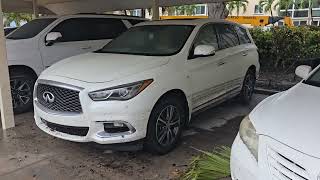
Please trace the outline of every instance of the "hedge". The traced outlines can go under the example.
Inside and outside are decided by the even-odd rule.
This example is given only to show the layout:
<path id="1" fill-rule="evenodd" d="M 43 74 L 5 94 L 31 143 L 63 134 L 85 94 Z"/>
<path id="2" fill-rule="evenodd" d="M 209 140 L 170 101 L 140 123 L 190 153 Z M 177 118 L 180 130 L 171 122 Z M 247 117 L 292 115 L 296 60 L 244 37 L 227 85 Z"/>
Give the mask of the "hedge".
<path id="1" fill-rule="evenodd" d="M 289 69 L 302 62 L 320 59 L 320 28 L 312 26 L 300 26 L 298 27 L 272 27 L 266 30 L 261 28 L 254 28 L 250 30 L 253 38 L 258 48 L 262 70 L 278 70 Z"/>

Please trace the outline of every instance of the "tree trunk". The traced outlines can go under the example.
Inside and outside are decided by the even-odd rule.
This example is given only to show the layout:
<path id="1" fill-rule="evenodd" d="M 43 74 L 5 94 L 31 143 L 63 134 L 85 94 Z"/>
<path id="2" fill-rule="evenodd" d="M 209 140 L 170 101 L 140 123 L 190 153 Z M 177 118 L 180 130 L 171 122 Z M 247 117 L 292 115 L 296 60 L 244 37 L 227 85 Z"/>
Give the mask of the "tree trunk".
<path id="1" fill-rule="evenodd" d="M 208 4 L 208 14 L 209 18 L 219 19 L 223 19 L 227 18 L 227 17 L 229 13 L 229 12 L 226 7 L 226 3 L 224 2 L 220 2 L 222 3 L 212 3 Z"/>

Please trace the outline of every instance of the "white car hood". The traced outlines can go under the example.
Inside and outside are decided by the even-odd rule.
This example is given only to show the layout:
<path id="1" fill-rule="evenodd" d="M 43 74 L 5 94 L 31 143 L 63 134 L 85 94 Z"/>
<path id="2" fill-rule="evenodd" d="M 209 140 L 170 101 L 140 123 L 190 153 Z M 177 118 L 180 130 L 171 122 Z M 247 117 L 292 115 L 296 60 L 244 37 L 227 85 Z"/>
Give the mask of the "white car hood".
<path id="1" fill-rule="evenodd" d="M 107 82 L 125 77 L 133 74 L 138 73 L 158 67 L 168 63 L 169 58 L 165 57 L 146 56 L 130 55 L 118 54 L 102 53 L 90 53 L 71 57 L 59 62 L 47 69 L 43 74 L 44 75 L 59 76 L 91 83 L 98 83 Z"/>
<path id="2" fill-rule="evenodd" d="M 256 129 L 258 134 L 266 135 L 291 147 L 299 151 L 314 157 L 320 158 L 320 145 L 319 141 L 320 135 L 320 88 L 301 83 L 287 91 L 272 97 L 256 108 L 250 115 L 250 117 Z"/>

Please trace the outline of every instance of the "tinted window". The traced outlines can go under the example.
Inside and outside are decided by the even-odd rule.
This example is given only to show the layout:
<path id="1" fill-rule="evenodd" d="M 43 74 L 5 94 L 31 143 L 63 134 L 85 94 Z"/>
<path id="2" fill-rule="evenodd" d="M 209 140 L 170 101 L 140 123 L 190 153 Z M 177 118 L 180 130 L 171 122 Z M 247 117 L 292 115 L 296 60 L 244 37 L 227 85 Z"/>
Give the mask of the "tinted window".
<path id="1" fill-rule="evenodd" d="M 122 20 L 118 19 L 96 18 L 72 18 L 74 19 L 69 19 L 62 22 L 53 29 L 52 32 L 59 32 L 61 33 L 63 37 L 59 39 L 60 42 L 81 41 L 93 40 L 108 39 L 112 39 L 118 36 L 122 33 L 127 30 L 126 26 L 123 24 Z"/>
<path id="2" fill-rule="evenodd" d="M 235 26 L 235 28 L 238 34 L 240 42 L 240 44 L 246 44 L 251 43 L 251 41 L 246 30 L 246 29 L 243 28 L 238 26 Z"/>
<path id="3" fill-rule="evenodd" d="M 133 25 L 135 25 L 142 22 L 145 22 L 147 20 L 143 20 L 131 19 L 127 19 L 127 21 L 128 21 Z"/>
<path id="4" fill-rule="evenodd" d="M 19 28 L 8 36 L 7 35 L 7 39 L 26 39 L 35 37 L 37 35 L 44 29 L 54 21 L 57 19 L 53 18 L 45 18 L 43 19 L 36 19 L 27 23 L 21 27 Z"/>
<path id="5" fill-rule="evenodd" d="M 217 35 L 216 31 L 213 25 L 207 25 L 201 29 L 200 29 L 194 43 L 194 47 L 198 46 L 199 45 L 209 45 L 213 46 L 217 49 L 219 49 Z"/>
<path id="6" fill-rule="evenodd" d="M 101 53 L 108 53 L 131 54 L 136 55 L 159 56 L 165 56 L 172 55 L 178 53 L 182 49 L 195 26 L 185 25 L 146 25 L 144 26 L 138 26 L 131 28 L 120 36 L 109 43 L 102 49 L 96 52 Z"/>
<path id="7" fill-rule="evenodd" d="M 5 36 L 9 34 L 18 28 L 5 28 L 4 30 Z"/>
<path id="8" fill-rule="evenodd" d="M 233 47 L 239 45 L 239 40 L 237 35 L 233 26 L 228 24 L 217 24 L 216 26 L 218 34 L 219 34 L 220 40 L 220 48 L 223 49 Z"/>

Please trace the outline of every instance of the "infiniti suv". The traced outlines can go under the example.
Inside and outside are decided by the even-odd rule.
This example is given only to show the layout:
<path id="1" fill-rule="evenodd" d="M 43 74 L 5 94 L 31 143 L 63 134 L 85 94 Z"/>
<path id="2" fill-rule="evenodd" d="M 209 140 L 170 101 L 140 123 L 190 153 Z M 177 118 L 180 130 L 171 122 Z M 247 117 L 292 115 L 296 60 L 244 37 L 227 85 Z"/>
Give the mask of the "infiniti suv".
<path id="1" fill-rule="evenodd" d="M 60 61 L 43 72 L 37 81 L 34 93 L 35 122 L 40 129 L 53 136 L 70 141 L 81 142 L 95 142 L 101 144 L 116 144 L 142 140 L 146 149 L 154 153 L 161 154 L 167 153 L 177 145 L 183 128 L 190 120 L 191 114 L 203 108 L 219 103 L 235 96 L 239 96 L 243 102 L 249 102 L 253 93 L 256 78 L 259 71 L 259 66 L 257 49 L 247 29 L 240 25 L 222 20 L 212 20 L 178 20 L 147 22 L 141 23 L 121 35 L 96 52 L 76 56 Z"/>

